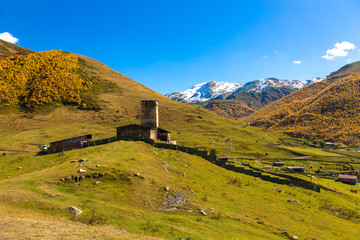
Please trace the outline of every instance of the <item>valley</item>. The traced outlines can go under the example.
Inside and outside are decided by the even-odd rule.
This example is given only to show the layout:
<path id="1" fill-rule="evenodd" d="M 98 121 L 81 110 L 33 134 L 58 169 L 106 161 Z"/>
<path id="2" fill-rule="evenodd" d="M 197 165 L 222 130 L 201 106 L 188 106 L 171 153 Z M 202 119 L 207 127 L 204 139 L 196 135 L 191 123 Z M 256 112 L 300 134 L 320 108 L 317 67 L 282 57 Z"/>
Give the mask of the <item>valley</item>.
<path id="1" fill-rule="evenodd" d="M 0 239 L 75 239 L 128 239 L 356 239 L 360 220 L 360 193 L 358 185 L 349 185 L 336 181 L 339 173 L 354 174 L 360 170 L 360 154 L 357 149 L 336 141 L 336 148 L 321 148 L 311 139 L 292 137 L 270 129 L 251 126 L 261 121 L 254 118 L 263 111 L 263 118 L 271 115 L 270 103 L 259 111 L 255 110 L 249 119 L 239 120 L 228 119 L 201 107 L 172 100 L 117 72 L 95 60 L 81 55 L 62 52 L 77 58 L 83 79 L 92 81 L 95 87 L 80 94 L 82 102 L 78 104 L 57 101 L 27 109 L 15 104 L 3 104 L 0 109 L 0 150 L 5 156 L 0 157 L 0 210 L 1 216 Z M 39 147 L 52 142 L 83 135 L 91 134 L 94 141 L 116 136 L 116 127 L 141 123 L 141 103 L 143 99 L 157 100 L 159 104 L 159 127 L 168 130 L 180 146 L 216 153 L 218 160 L 212 161 L 185 152 L 158 147 L 141 141 L 121 140 L 109 143 L 50 154 L 39 154 Z M 336 80 L 334 76 L 300 89 L 322 89 L 323 84 Z M 308 182 L 321 188 L 320 192 L 293 184 L 299 182 Z M 290 172 L 285 169 L 294 166 L 304 167 L 304 172 Z M 75 216 L 67 210 L 73 205 L 83 212 Z M 273 166 L 274 162 L 283 162 L 284 166 Z M 234 167 L 242 168 L 241 172 L 234 171 Z M 296 97 L 295 92 L 287 96 L 292 98 Z M 277 183 L 269 179 L 283 179 Z M 284 97 L 277 101 L 289 101 Z M 85 102 L 87 107 L 80 107 Z M 288 184 L 285 180 L 294 181 Z"/>

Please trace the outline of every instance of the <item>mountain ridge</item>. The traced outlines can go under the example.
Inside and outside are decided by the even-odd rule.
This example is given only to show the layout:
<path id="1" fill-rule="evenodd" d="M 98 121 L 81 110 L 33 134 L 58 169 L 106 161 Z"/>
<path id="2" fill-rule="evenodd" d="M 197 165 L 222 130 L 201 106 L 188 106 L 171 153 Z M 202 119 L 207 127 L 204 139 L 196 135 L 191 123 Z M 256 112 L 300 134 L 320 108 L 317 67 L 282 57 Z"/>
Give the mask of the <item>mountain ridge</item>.
<path id="1" fill-rule="evenodd" d="M 232 119 L 240 119 L 249 115 L 271 102 L 281 98 L 289 94 L 310 84 L 320 81 L 324 79 L 319 77 L 302 81 L 298 80 L 288 80 L 273 78 L 265 78 L 260 80 L 256 80 L 243 84 L 236 82 L 219 82 L 211 81 L 198 84 L 187 90 L 170 94 L 166 94 L 165 96 L 171 99 L 182 102 L 201 105 L 205 108 L 225 117 Z"/>
<path id="2" fill-rule="evenodd" d="M 302 81 L 298 80 L 289 80 L 273 78 L 265 78 L 258 80 L 254 80 L 243 84 L 239 82 L 214 81 L 210 81 L 197 84 L 188 89 L 183 91 L 170 93 L 164 95 L 173 100 L 179 101 L 187 103 L 192 103 L 207 102 L 212 100 L 221 99 L 232 98 L 237 92 L 242 91 L 252 92 L 253 91 L 257 92 L 261 92 L 265 90 L 270 87 L 276 88 L 287 87 L 292 88 L 296 90 L 313 83 L 319 81 L 323 80 L 324 78 L 317 77 Z"/>

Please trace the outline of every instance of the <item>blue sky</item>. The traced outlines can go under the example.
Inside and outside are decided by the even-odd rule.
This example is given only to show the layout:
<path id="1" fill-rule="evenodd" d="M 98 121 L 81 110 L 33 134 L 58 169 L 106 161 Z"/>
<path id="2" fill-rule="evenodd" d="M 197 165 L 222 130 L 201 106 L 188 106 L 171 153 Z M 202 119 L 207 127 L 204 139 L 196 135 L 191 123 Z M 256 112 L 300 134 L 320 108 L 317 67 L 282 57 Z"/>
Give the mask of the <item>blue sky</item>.
<path id="1" fill-rule="evenodd" d="M 21 46 L 37 51 L 59 49 L 77 53 L 99 60 L 119 72 L 163 94 L 187 89 L 193 85 L 210 80 L 219 81 L 238 81 L 243 83 L 266 77 L 303 80 L 314 77 L 327 75 L 348 63 L 360 60 L 359 48 L 360 44 L 360 0 L 236 0 L 208 1 L 169 0 L 67 1 L 19 1 L 4 1 L 0 6 L 0 37 L 6 38 Z"/>

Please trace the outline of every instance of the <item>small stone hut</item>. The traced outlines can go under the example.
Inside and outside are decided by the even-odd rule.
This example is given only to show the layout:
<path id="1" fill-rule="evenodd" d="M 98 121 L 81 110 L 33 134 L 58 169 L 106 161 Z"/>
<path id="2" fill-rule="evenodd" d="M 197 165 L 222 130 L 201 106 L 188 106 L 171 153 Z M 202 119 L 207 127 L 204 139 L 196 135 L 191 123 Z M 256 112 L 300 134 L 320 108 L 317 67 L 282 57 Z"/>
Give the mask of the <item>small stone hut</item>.
<path id="1" fill-rule="evenodd" d="M 289 166 L 285 168 L 287 169 L 286 170 L 293 172 L 305 172 L 305 168 L 301 166 Z"/>
<path id="2" fill-rule="evenodd" d="M 117 136 L 135 136 L 144 137 L 152 139 L 158 139 L 162 141 L 174 143 L 176 142 L 170 139 L 170 132 L 159 127 L 159 118 L 158 107 L 159 105 L 157 100 L 141 100 L 141 125 L 135 124 L 126 125 L 126 126 L 117 127 Z"/>
<path id="3" fill-rule="evenodd" d="M 50 147 L 47 149 L 47 153 L 54 153 L 58 152 L 65 151 L 69 150 L 82 148 L 82 145 L 84 142 L 88 142 L 92 141 L 92 134 L 87 134 L 89 135 L 85 135 L 67 139 L 62 140 L 53 142 L 50 143 Z"/>
<path id="4" fill-rule="evenodd" d="M 348 184 L 353 185 L 357 185 L 357 176 L 355 175 L 349 175 L 343 174 L 339 174 L 338 177 L 337 181 L 338 181 Z"/>

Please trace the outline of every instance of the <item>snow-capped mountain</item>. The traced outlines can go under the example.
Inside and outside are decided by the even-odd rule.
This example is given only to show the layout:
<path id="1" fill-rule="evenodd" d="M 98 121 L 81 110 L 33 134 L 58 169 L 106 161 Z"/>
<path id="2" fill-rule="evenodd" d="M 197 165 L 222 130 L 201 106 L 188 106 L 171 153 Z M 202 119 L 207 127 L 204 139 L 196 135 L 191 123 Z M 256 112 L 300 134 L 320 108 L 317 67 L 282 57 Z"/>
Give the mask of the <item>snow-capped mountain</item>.
<path id="1" fill-rule="evenodd" d="M 316 78 L 312 78 L 304 81 L 305 82 L 305 86 L 309 85 L 316 82 L 321 81 L 325 79 L 325 77 L 314 77 Z"/>
<path id="2" fill-rule="evenodd" d="M 244 85 L 238 82 L 211 81 L 198 84 L 187 90 L 180 92 L 176 92 L 164 95 L 167 97 L 174 100 L 183 102 L 188 103 L 194 103 L 205 102 L 217 99 L 224 99 L 233 95 L 241 91 L 248 92 L 263 92 L 270 88 L 286 88 L 291 90 L 290 92 L 294 91 L 313 83 L 323 80 L 325 78 L 316 77 L 318 78 L 314 78 L 302 81 L 298 80 L 288 80 L 273 78 L 266 78 L 249 82 Z"/>
<path id="3" fill-rule="evenodd" d="M 211 100 L 220 98 L 224 98 L 231 94 L 238 89 L 244 85 L 242 83 L 236 82 L 209 81 L 202 83 L 196 85 L 187 90 L 180 92 L 176 92 L 164 95 L 171 99 L 183 102 L 190 103 L 206 102 Z"/>
<path id="4" fill-rule="evenodd" d="M 282 87 L 290 88 L 296 90 L 306 86 L 315 82 L 323 80 L 325 78 L 316 77 L 318 78 L 314 78 L 302 81 L 298 80 L 289 80 L 273 78 L 266 78 L 259 80 L 255 80 L 247 83 L 233 93 L 244 90 L 248 92 L 254 91 L 257 92 L 262 92 L 266 90 L 271 87 L 272 88 L 284 88 Z"/>

